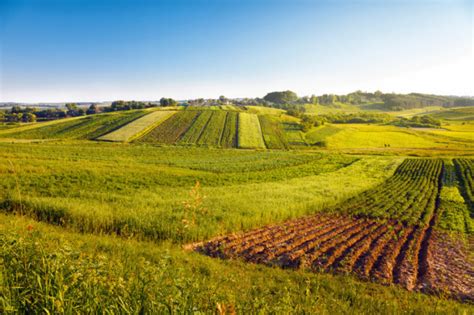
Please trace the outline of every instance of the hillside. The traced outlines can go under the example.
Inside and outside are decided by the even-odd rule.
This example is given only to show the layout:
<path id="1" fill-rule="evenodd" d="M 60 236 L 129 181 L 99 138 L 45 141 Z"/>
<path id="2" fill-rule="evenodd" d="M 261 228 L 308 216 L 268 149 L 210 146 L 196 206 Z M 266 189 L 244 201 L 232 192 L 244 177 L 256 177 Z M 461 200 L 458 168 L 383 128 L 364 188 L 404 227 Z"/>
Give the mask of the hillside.
<path id="1" fill-rule="evenodd" d="M 296 149 L 380 149 L 384 148 L 403 149 L 474 150 L 471 116 L 472 109 L 468 107 L 434 111 L 429 115 L 441 120 L 441 128 L 418 128 L 400 127 L 391 123 L 391 120 L 404 119 L 408 122 L 413 118 L 398 118 L 394 116 L 364 111 L 357 112 L 340 110 L 323 114 L 309 113 L 308 117 L 332 121 L 316 127 L 305 127 L 304 119 L 288 115 L 285 110 L 256 106 L 250 106 L 237 108 L 232 106 L 210 107 L 166 108 L 122 111 L 15 126 L 6 125 L 0 131 L 0 139 L 21 140 L 39 140 L 82 139 L 121 142 L 133 142 L 137 144 L 186 146 L 218 148 L 263 149 L 277 149 L 281 150 Z M 422 117 L 422 113 L 411 110 L 411 114 L 405 114 L 409 117 Z"/>

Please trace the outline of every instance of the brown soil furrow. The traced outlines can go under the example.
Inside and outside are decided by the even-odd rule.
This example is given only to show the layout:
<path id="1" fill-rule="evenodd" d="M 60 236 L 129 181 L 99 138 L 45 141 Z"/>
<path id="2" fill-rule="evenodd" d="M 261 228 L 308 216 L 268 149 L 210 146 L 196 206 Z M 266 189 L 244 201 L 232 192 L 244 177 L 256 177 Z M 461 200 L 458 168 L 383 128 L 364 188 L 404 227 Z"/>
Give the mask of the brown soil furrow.
<path id="1" fill-rule="evenodd" d="M 326 229 L 319 235 L 314 235 L 301 239 L 301 244 L 295 247 L 276 258 L 272 263 L 284 267 L 292 267 L 294 268 L 300 266 L 300 258 L 307 253 L 313 251 L 319 244 L 337 236 L 351 229 L 355 226 L 360 225 L 357 221 L 353 221 L 353 222 L 340 226 L 335 227 L 331 226 Z"/>
<path id="2" fill-rule="evenodd" d="M 278 230 L 273 233 L 267 233 L 257 236 L 251 240 L 245 241 L 239 246 L 234 246 L 229 248 L 225 246 L 227 252 L 232 255 L 242 255 L 244 256 L 253 255 L 264 249 L 261 248 L 271 247 L 274 242 L 281 239 L 289 238 L 293 237 L 301 231 L 310 230 L 314 229 L 318 230 L 321 224 L 324 224 L 328 222 L 334 222 L 336 219 L 327 218 L 319 221 L 321 222 L 313 225 L 314 221 L 306 222 L 305 224 L 301 224 L 293 228 L 285 229 Z"/>
<path id="3" fill-rule="evenodd" d="M 374 266 L 371 276 L 376 279 L 383 283 L 392 283 L 393 279 L 393 270 L 395 266 L 397 257 L 400 253 L 402 246 L 406 243 L 407 239 L 414 231 L 414 227 L 409 227 L 402 230 L 400 236 L 394 239 L 389 240 L 386 244 L 377 261 Z"/>
<path id="4" fill-rule="evenodd" d="M 380 226 L 380 223 L 371 222 L 371 223 L 356 228 L 352 231 L 340 237 L 338 237 L 332 240 L 327 244 L 323 245 L 313 253 L 311 254 L 311 258 L 312 267 L 316 269 L 322 270 L 326 270 L 345 250 L 351 247 L 373 231 Z"/>
<path id="5" fill-rule="evenodd" d="M 315 215 L 315 216 L 303 218 L 304 219 L 293 220 L 283 224 L 277 226 L 275 225 L 260 229 L 249 232 L 245 234 L 239 234 L 233 235 L 229 238 L 224 238 L 219 241 L 226 243 L 226 248 L 230 248 L 241 245 L 243 243 L 252 242 L 259 238 L 278 233 L 284 232 L 294 227 L 298 227 L 304 225 L 310 224 L 314 222 L 318 222 L 321 219 L 319 215 Z M 327 216 L 325 219 L 328 220 Z"/>
<path id="6" fill-rule="evenodd" d="M 426 227 L 417 227 L 408 239 L 404 245 L 400 254 L 397 258 L 397 263 L 393 272 L 393 278 L 394 282 L 401 285 L 409 290 L 413 290 L 416 286 L 418 275 L 418 260 L 420 247 L 426 231 Z"/>
<path id="7" fill-rule="evenodd" d="M 330 268 L 346 273 L 351 271 L 358 258 L 365 252 L 369 249 L 374 240 L 378 239 L 381 236 L 387 232 L 388 228 L 387 224 L 383 224 L 369 234 L 364 238 L 352 246 L 345 249 L 342 253 L 334 262 L 330 267 Z"/>
<path id="8" fill-rule="evenodd" d="M 277 239 L 273 239 L 265 244 L 261 244 L 258 249 L 253 250 L 246 253 L 246 259 L 253 262 L 267 262 L 279 255 L 290 250 L 308 239 L 312 239 L 317 236 L 326 232 L 328 228 L 334 228 L 335 223 L 341 219 L 335 219 L 333 220 L 326 220 L 314 226 L 296 231 L 281 238 Z M 347 222 L 345 219 L 343 222 Z"/>
<path id="9" fill-rule="evenodd" d="M 396 224 L 393 229 L 389 229 L 388 231 L 377 238 L 371 243 L 369 248 L 365 254 L 360 256 L 355 263 L 353 270 L 360 276 L 364 278 L 369 277 L 371 271 L 374 265 L 377 261 L 381 252 L 382 252 L 389 241 L 394 238 L 396 234 L 400 232 L 402 228 L 402 225 Z"/>
<path id="10" fill-rule="evenodd" d="M 473 258 L 468 256 L 470 252 L 469 245 L 461 238 L 455 238 L 443 232 L 433 230 L 430 239 L 430 243 L 428 247 L 427 264 L 429 266 L 423 280 L 418 289 L 427 292 L 434 292 L 459 298 L 467 301 L 474 302 L 474 263 Z"/>

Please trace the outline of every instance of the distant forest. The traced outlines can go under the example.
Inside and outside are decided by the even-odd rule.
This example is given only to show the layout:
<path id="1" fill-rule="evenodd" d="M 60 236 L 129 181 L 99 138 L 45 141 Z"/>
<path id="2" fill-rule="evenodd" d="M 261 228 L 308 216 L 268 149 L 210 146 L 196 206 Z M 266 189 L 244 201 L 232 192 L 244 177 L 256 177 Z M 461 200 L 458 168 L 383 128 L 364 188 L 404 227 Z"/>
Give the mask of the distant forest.
<path id="1" fill-rule="evenodd" d="M 10 109 L 0 110 L 0 122 L 34 122 L 38 120 L 53 120 L 63 118 L 95 114 L 101 112 L 119 111 L 162 106 L 210 106 L 229 105 L 242 106 L 255 105 L 285 109 L 294 114 L 304 110 L 303 105 L 310 104 L 333 107 L 339 107 L 343 105 L 359 106 L 361 110 L 398 111 L 431 106 L 448 107 L 474 106 L 474 97 L 444 96 L 415 93 L 406 94 L 384 93 L 377 91 L 373 93 L 358 91 L 344 95 L 329 94 L 305 96 L 300 97 L 294 92 L 288 90 L 271 92 L 267 94 L 262 98 L 243 98 L 233 99 L 222 96 L 216 99 L 206 99 L 202 98 L 190 100 L 178 101 L 171 98 L 162 98 L 158 101 L 153 102 L 131 101 L 119 100 L 112 102 L 110 106 L 100 106 L 94 103 L 85 108 L 76 103 L 68 103 L 62 108 L 49 105 L 41 105 L 47 109 L 30 106 L 20 106 L 8 103 L 14 105 Z"/>

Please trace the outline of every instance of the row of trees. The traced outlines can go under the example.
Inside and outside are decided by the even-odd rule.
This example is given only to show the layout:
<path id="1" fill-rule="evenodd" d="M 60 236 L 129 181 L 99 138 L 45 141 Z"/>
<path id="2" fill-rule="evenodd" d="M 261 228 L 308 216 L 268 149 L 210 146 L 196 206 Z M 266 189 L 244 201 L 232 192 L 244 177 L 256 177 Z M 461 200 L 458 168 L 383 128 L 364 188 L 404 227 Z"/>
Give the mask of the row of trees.
<path id="1" fill-rule="evenodd" d="M 442 96 L 416 93 L 406 94 L 382 93 L 380 90 L 373 93 L 358 91 L 344 95 L 328 94 L 324 94 L 320 96 L 315 95 L 299 97 L 293 92 L 288 90 L 286 91 L 273 92 L 266 94 L 261 105 L 287 109 L 288 105 L 309 104 L 332 105 L 338 105 L 338 103 L 357 105 L 364 105 L 382 110 L 393 111 L 431 106 L 453 107 L 460 106 L 474 106 L 474 98 L 469 97 Z"/>
<path id="2" fill-rule="evenodd" d="M 23 122 L 35 122 L 38 120 L 44 120 L 42 121 L 59 119 L 68 117 L 72 117 L 88 115 L 99 113 L 99 109 L 97 105 L 93 104 L 87 109 L 78 107 L 78 105 L 74 103 L 69 103 L 65 105 L 65 109 L 55 108 L 42 109 L 38 109 L 33 107 L 26 107 L 14 106 L 9 110 L 0 113 L 0 121 L 12 123 Z"/>

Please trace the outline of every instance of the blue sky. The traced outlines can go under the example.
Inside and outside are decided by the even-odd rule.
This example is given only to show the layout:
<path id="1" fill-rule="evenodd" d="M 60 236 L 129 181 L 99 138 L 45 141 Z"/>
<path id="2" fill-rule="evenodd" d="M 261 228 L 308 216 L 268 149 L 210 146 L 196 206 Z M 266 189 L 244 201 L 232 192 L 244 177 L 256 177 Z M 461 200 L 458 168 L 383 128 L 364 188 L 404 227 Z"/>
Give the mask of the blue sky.
<path id="1" fill-rule="evenodd" d="M 441 94 L 474 95 L 473 73 L 474 73 L 473 0 L 453 1 L 343 1 L 211 0 L 165 1 L 125 0 L 0 0 L 0 101 L 43 102 L 113 100 L 118 99 L 155 100 L 164 96 L 179 99 L 205 97 L 261 97 L 270 91 L 291 89 L 302 95 L 330 93 L 346 93 L 356 90 L 395 92 L 421 92 Z"/>

